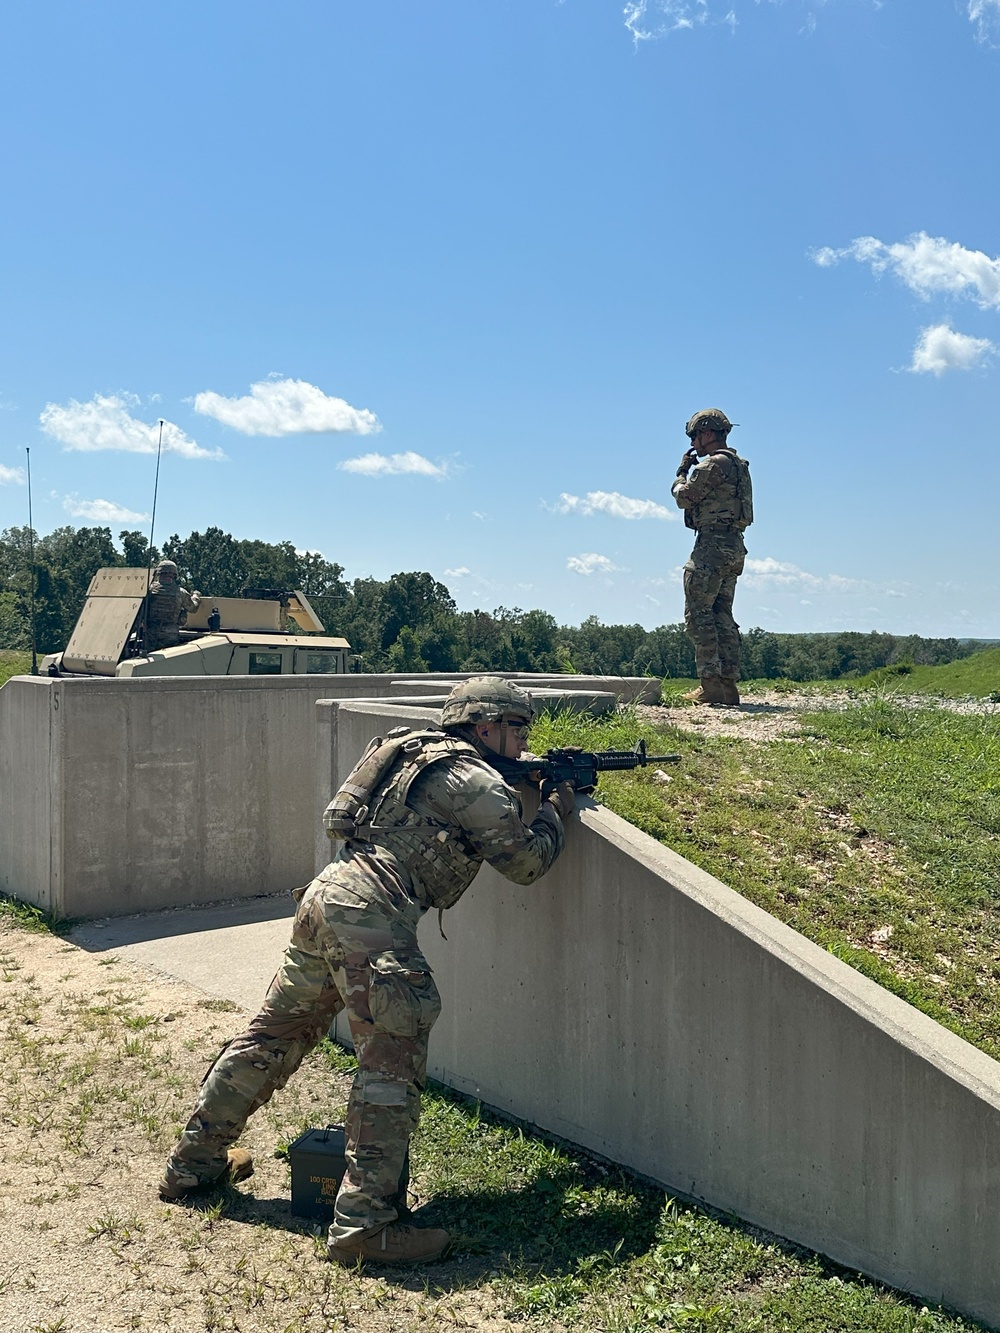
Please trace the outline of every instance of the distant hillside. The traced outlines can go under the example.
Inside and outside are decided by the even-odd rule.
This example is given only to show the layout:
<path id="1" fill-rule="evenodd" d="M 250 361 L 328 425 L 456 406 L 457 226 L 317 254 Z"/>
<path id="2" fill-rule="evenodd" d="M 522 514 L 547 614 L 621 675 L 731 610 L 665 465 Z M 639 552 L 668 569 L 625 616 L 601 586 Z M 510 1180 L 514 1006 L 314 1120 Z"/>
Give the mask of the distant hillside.
<path id="1" fill-rule="evenodd" d="M 885 683 L 905 693 L 933 693 L 951 697 L 971 695 L 982 697 L 993 695 L 1000 701 L 1000 647 L 983 650 L 965 658 L 944 664 L 931 666 L 916 666 L 908 671 L 902 665 L 880 668 L 851 683 L 860 686 Z"/>

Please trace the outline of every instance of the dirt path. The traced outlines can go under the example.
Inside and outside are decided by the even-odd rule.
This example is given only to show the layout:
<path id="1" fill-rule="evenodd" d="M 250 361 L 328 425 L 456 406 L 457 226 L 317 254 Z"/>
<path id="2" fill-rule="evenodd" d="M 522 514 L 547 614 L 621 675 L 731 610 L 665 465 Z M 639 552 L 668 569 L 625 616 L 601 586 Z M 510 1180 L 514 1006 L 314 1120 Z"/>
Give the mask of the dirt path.
<path id="1" fill-rule="evenodd" d="M 724 736 L 759 742 L 795 740 L 800 734 L 800 716 L 805 713 L 827 710 L 842 710 L 877 697 L 869 693 L 803 691 L 783 692 L 766 690 L 745 697 L 739 707 L 638 705 L 639 716 L 659 725 L 667 724 L 698 734 L 710 736 Z M 892 694 L 892 703 L 905 708 L 935 707 L 962 714 L 999 715 L 1000 705 L 989 700 L 970 698 L 950 699 L 924 695 Z"/>
<path id="2" fill-rule="evenodd" d="M 222 1043 L 242 1027 L 245 1016 L 227 1001 L 211 1000 L 192 988 L 105 955 L 92 955 L 60 938 L 0 927 L 0 1048 L 5 1072 L 0 1102 L 4 1149 L 0 1173 L 0 1329 L 14 1333 L 96 1333 L 133 1329 L 259 1333 L 319 1333 L 326 1330 L 495 1329 L 513 1333 L 488 1285 L 476 1285 L 479 1266 L 460 1259 L 400 1275 L 363 1275 L 326 1263 L 313 1225 L 290 1214 L 287 1165 L 273 1151 L 307 1127 L 342 1118 L 348 1083 L 316 1056 L 250 1125 L 243 1141 L 255 1153 L 256 1175 L 236 1189 L 212 1191 L 189 1206 L 163 1204 L 154 1190 L 166 1152 L 188 1114 L 198 1082 Z"/>

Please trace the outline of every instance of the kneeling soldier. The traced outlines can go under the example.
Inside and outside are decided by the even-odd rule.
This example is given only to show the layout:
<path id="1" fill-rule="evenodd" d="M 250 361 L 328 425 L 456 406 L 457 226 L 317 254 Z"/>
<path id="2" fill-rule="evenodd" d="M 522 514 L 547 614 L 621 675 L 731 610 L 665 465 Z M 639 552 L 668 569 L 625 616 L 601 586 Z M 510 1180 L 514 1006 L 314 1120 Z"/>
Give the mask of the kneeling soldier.
<path id="1" fill-rule="evenodd" d="M 453 907 L 485 860 L 513 883 L 530 885 L 549 869 L 564 846 L 563 820 L 574 810 L 573 784 L 543 785 L 539 812 L 529 828 L 522 820 L 519 798 L 489 763 L 491 756 L 521 757 L 534 711 L 529 693 L 497 677 L 482 677 L 456 685 L 443 706 L 440 731 L 406 731 L 370 748 L 328 810 L 328 829 L 347 839 L 331 863 L 302 893 L 285 957 L 259 1012 L 246 1031 L 228 1044 L 205 1078 L 192 1117 L 168 1161 L 159 1195 L 173 1201 L 206 1184 L 245 1179 L 254 1169 L 248 1152 L 231 1148 L 249 1117 L 285 1083 L 345 1008 L 359 1062 L 345 1122 L 347 1170 L 338 1195 L 328 1241 L 329 1258 L 342 1262 L 416 1263 L 441 1257 L 450 1242 L 447 1231 L 406 1224 L 404 1161 L 418 1119 L 430 1030 L 440 1011 L 440 995 L 417 942 L 417 924 L 427 909 Z M 342 819 L 344 792 L 351 792 L 361 825 Z"/>

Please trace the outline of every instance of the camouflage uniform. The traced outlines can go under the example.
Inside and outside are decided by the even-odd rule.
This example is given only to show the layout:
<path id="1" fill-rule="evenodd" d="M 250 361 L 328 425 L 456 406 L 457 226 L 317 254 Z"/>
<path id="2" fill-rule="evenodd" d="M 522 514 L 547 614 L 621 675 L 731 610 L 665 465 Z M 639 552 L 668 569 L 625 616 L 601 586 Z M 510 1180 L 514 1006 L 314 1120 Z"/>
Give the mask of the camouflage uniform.
<path id="1" fill-rule="evenodd" d="M 341 1009 L 346 1009 L 358 1059 L 358 1070 L 349 1099 L 346 1130 L 347 1172 L 338 1195 L 330 1241 L 375 1233 L 397 1218 L 401 1175 L 425 1080 L 428 1036 L 440 1010 L 440 997 L 429 967 L 417 944 L 417 924 L 427 908 L 453 906 L 485 860 L 514 883 L 531 884 L 548 870 L 564 846 L 560 815 L 545 801 L 530 828 L 522 822 L 519 798 L 469 743 L 441 732 L 422 733 L 419 754 L 405 756 L 378 797 L 377 827 L 368 832 L 371 842 L 350 841 L 301 895 L 288 950 L 260 1011 L 245 1033 L 229 1043 L 205 1078 L 194 1113 L 168 1163 L 167 1180 L 212 1181 L 226 1170 L 226 1153 L 250 1115 L 283 1086 Z"/>
<path id="2" fill-rule="evenodd" d="M 708 455 L 695 465 L 687 478 L 678 477 L 671 489 L 678 506 L 685 510 L 685 525 L 698 531 L 694 549 L 684 568 L 685 628 L 695 647 L 697 673 L 700 678 L 715 676 L 739 679 L 741 641 L 737 624 L 733 618 L 732 609 L 737 578 L 743 571 L 746 554 L 741 524 L 741 507 L 738 493 L 739 467 L 748 465 L 730 447 Z"/>
<path id="3" fill-rule="evenodd" d="M 198 593 L 192 594 L 178 584 L 176 578 L 176 566 L 164 571 L 162 562 L 157 566 L 154 579 L 149 588 L 146 613 L 145 651 L 149 652 L 176 645 L 180 642 L 180 627 L 183 615 L 196 610 L 201 601 Z"/>

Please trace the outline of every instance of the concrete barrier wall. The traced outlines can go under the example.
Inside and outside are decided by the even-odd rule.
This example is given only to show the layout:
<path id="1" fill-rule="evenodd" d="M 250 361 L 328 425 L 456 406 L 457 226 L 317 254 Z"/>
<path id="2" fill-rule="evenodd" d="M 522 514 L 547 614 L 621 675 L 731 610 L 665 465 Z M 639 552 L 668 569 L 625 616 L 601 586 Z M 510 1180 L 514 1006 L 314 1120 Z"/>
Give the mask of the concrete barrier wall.
<path id="1" fill-rule="evenodd" d="M 432 1074 L 486 1103 L 619 1162 L 678 1192 L 710 1203 L 913 1294 L 1000 1328 L 1000 1065 L 608 811 L 589 804 L 571 824 L 565 853 L 550 874 L 530 889 L 511 885 L 487 867 L 444 921 L 448 940 L 441 940 L 434 912 L 421 924 L 421 940 L 444 996 L 444 1012 L 431 1038 Z M 341 753 L 319 761 L 341 777 L 370 735 L 403 722 L 425 725 L 433 711 L 346 702 L 325 734 Z"/>
<path id="2" fill-rule="evenodd" d="M 310 879 L 317 819 L 315 703 L 322 697 L 440 696 L 449 686 L 446 678 L 350 674 L 333 676 L 104 678 L 16 677 L 0 688 L 0 890 L 70 918 L 116 915 L 278 892 Z M 592 702 L 612 703 L 589 677 L 554 677 L 555 681 L 579 689 Z M 642 680 L 622 683 L 625 695 L 649 685 Z M 530 683 L 546 686 L 548 677 Z"/>
<path id="3" fill-rule="evenodd" d="M 60 719 L 59 705 L 51 690 L 22 688 L 19 683 L 9 682 L 0 688 L 0 892 L 10 893 L 45 909 L 51 909 L 60 860 L 59 834 L 53 823 L 52 792 L 59 787 L 58 746 L 53 747 L 53 730 L 58 731 Z"/>

